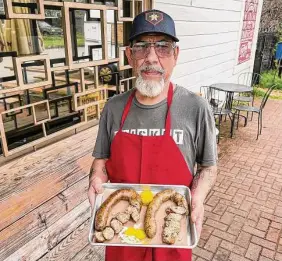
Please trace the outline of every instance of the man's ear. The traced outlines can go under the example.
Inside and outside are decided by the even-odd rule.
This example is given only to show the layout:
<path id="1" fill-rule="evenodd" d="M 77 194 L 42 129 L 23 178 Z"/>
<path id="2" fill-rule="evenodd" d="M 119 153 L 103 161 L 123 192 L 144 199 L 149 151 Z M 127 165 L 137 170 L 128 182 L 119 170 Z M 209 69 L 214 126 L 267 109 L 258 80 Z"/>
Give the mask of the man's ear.
<path id="1" fill-rule="evenodd" d="M 178 59 L 179 53 L 179 46 L 176 46 L 174 50 L 174 52 L 175 64 L 176 64 Z"/>
<path id="2" fill-rule="evenodd" d="M 131 50 L 129 46 L 127 46 L 125 52 L 128 62 L 131 67 L 135 67 L 133 65 L 133 61 L 132 54 Z"/>

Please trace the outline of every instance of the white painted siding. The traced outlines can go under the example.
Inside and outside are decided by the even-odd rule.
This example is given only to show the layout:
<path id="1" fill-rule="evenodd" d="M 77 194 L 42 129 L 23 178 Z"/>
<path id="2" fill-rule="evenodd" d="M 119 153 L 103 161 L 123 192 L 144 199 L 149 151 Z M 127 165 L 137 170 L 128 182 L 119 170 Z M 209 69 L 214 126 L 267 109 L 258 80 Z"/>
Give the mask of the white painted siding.
<path id="1" fill-rule="evenodd" d="M 253 66 L 262 5 L 263 0 L 259 0 L 259 6 L 256 24 L 256 29 L 253 42 L 251 59 L 243 64 L 238 65 L 238 55 L 245 4 L 245 0 L 155 0 L 155 4 L 154 8 L 161 10 L 172 16 L 175 21 L 177 34 L 179 38 L 180 56 L 173 75 L 173 81 L 193 91 L 198 91 L 201 85 L 208 85 L 217 82 L 237 82 L 238 76 L 241 72 L 252 71 Z"/>
<path id="2" fill-rule="evenodd" d="M 204 22 L 200 22 L 194 21 L 196 22 L 190 21 L 176 21 L 175 24 L 176 24 L 177 32 L 178 36 L 199 35 L 205 35 L 222 33 L 233 32 L 237 32 L 240 28 L 240 22 L 226 22 L 228 23 L 216 22 L 210 23 Z"/>

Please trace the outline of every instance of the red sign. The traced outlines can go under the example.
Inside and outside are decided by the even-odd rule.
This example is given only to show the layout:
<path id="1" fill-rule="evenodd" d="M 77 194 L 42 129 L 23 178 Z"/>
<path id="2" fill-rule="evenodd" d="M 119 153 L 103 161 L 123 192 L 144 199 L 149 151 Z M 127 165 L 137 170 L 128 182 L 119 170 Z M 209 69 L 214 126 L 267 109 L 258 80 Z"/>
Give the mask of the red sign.
<path id="1" fill-rule="evenodd" d="M 257 13 L 258 5 L 259 0 L 246 0 L 245 2 L 245 6 L 243 24 L 242 32 L 239 50 L 238 64 L 240 64 L 250 60 L 251 53 L 253 40 L 254 32 L 255 30 Z"/>

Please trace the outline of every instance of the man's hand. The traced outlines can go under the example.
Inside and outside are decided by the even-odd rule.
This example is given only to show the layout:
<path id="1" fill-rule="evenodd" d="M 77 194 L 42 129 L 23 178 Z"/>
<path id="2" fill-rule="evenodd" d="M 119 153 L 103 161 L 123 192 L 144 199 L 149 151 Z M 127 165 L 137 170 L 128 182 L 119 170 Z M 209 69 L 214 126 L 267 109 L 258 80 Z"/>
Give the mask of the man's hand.
<path id="1" fill-rule="evenodd" d="M 89 182 L 88 197 L 91 207 L 92 210 L 95 202 L 96 194 L 103 193 L 103 189 L 102 184 L 107 182 L 108 178 L 105 166 L 106 159 L 95 159 L 93 162 L 90 172 L 89 177 Z"/>
<path id="2" fill-rule="evenodd" d="M 91 207 L 91 209 L 93 209 L 96 197 L 96 193 L 97 194 L 103 193 L 103 189 L 102 185 L 103 183 L 101 179 L 101 178 L 94 176 L 89 182 L 88 197 Z"/>
<path id="3" fill-rule="evenodd" d="M 195 223 L 198 236 L 200 237 L 202 229 L 204 216 L 204 203 L 200 200 L 193 198 L 192 199 L 192 211 L 191 216 L 192 222 L 194 222 Z"/>

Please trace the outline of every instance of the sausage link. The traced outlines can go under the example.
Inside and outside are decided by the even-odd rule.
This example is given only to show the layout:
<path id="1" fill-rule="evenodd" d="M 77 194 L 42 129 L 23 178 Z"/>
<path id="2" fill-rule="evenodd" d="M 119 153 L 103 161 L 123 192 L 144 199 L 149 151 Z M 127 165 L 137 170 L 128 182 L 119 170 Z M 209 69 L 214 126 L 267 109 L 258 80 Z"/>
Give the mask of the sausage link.
<path id="1" fill-rule="evenodd" d="M 157 224 L 155 219 L 155 215 L 159 208 L 160 208 L 161 204 L 167 201 L 172 198 L 172 197 L 175 193 L 176 192 L 170 189 L 168 189 L 157 193 L 154 197 L 150 204 L 148 206 L 145 216 L 144 225 L 144 229 L 146 234 L 149 238 L 153 238 L 156 234 L 157 230 Z"/>
<path id="2" fill-rule="evenodd" d="M 157 223 L 155 217 L 156 213 L 160 207 L 163 203 L 169 200 L 171 200 L 178 206 L 185 207 L 187 211 L 185 212 L 188 213 L 188 207 L 187 202 L 184 196 L 183 196 L 179 193 L 171 189 L 166 189 L 156 194 L 151 202 L 148 206 L 147 210 L 146 211 L 144 223 L 144 229 L 146 234 L 149 238 L 153 238 L 156 234 L 157 230 Z"/>
<path id="3" fill-rule="evenodd" d="M 101 206 L 96 213 L 95 220 L 95 228 L 97 231 L 101 231 L 106 227 L 109 214 L 114 205 L 116 205 L 119 201 L 124 200 L 130 201 L 135 200 L 141 205 L 141 198 L 139 194 L 133 189 L 121 189 L 114 192 L 103 202 Z"/>

